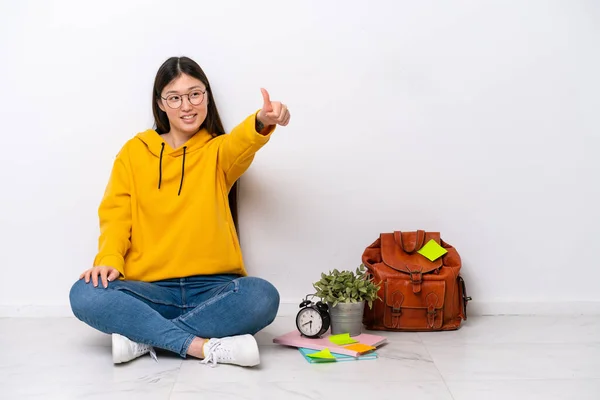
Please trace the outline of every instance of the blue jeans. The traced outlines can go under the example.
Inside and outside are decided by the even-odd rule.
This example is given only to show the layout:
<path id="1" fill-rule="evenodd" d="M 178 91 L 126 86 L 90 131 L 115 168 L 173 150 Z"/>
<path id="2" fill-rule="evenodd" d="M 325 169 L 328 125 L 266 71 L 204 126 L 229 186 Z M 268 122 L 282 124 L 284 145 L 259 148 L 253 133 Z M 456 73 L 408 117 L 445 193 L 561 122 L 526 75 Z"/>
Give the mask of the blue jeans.
<path id="1" fill-rule="evenodd" d="M 270 324 L 276 316 L 279 305 L 279 294 L 273 285 L 262 279 L 254 277 L 242 277 L 235 275 L 209 275 L 150 282 L 120 280 L 109 282 L 107 289 L 103 287 L 100 279 L 96 288 L 91 281 L 86 284 L 84 279 L 78 280 L 72 287 L 70 293 L 70 302 L 73 313 L 80 320 L 94 328 L 107 334 L 118 333 L 134 341 L 174 352 L 185 358 L 189 346 L 195 337 L 214 338 L 244 334 L 254 334 Z"/>

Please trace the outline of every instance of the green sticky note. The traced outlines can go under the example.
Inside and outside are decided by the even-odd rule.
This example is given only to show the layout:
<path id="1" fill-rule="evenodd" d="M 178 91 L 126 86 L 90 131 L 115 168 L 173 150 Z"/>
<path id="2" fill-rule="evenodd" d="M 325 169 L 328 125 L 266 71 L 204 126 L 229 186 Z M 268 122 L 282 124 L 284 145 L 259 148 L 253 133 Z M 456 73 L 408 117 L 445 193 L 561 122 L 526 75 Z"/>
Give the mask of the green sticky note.
<path id="1" fill-rule="evenodd" d="M 357 341 L 351 338 L 349 333 L 343 333 L 345 334 L 341 334 L 333 335 L 329 336 L 329 340 L 333 343 L 337 345 L 344 345 L 348 344 L 357 343 Z"/>
<path id="2" fill-rule="evenodd" d="M 337 359 L 331 354 L 330 349 L 326 348 L 316 353 L 306 354 L 306 356 L 307 356 L 314 359 L 335 361 Z"/>
<path id="3" fill-rule="evenodd" d="M 430 261 L 434 261 L 448 252 L 434 240 L 432 239 L 428 242 L 417 252 L 430 260 Z"/>

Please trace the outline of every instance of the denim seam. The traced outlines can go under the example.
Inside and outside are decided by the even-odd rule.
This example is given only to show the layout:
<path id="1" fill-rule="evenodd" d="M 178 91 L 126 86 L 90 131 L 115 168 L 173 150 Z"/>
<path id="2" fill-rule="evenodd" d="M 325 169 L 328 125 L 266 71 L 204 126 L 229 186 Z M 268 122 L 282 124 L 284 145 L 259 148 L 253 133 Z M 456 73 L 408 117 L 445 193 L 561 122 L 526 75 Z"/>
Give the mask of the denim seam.
<path id="1" fill-rule="evenodd" d="M 182 278 L 180 281 L 180 288 L 181 302 L 182 308 L 186 309 L 186 300 L 187 302 L 185 290 L 184 281 Z"/>
<path id="2" fill-rule="evenodd" d="M 213 297 L 195 308 L 184 315 L 173 320 L 173 322 L 186 321 L 190 317 L 195 316 L 198 312 L 202 310 L 208 306 L 213 304 L 221 300 L 230 295 L 239 292 L 239 284 L 237 280 L 230 281 L 234 284 L 234 288 L 230 291 L 224 292 L 226 293 L 221 292 L 218 296 Z"/>
<path id="3" fill-rule="evenodd" d="M 190 336 L 186 339 L 180 352 L 180 356 L 184 358 L 186 358 L 189 347 L 196 336 L 192 334 L 190 334 Z"/>
<path id="4" fill-rule="evenodd" d="M 97 321 L 93 321 L 87 317 L 81 316 L 76 317 L 83 322 L 91 326 L 97 326 L 104 332 L 108 332 L 111 331 L 105 327 L 107 326 L 98 324 Z M 183 354 L 179 353 L 184 357 L 191 342 L 195 336 L 190 333 L 190 337 L 184 341 Z M 138 343 L 142 343 L 158 347 L 158 344 L 152 344 L 144 340 L 140 337 L 132 336 L 127 338 Z M 165 344 L 161 344 L 160 348 L 163 348 L 170 351 L 177 352 L 176 348 L 169 346 Z"/>
<path id="5" fill-rule="evenodd" d="M 181 308 L 179 304 L 162 301 L 155 298 L 149 296 L 148 297 L 146 293 L 141 293 L 129 287 L 118 287 L 113 289 L 114 290 L 127 292 L 128 291 L 156 304 L 158 304 L 176 307 Z"/>

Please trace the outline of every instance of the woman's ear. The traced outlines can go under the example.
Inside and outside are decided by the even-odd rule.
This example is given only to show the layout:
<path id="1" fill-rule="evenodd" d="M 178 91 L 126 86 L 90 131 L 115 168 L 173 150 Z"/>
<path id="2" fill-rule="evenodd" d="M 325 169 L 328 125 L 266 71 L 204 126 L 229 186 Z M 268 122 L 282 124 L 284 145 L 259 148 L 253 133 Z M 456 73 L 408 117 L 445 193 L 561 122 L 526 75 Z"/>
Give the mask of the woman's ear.
<path id="1" fill-rule="evenodd" d="M 160 111 L 162 111 L 166 113 L 166 111 L 164 107 L 160 98 L 156 99 L 158 107 L 162 110 Z"/>

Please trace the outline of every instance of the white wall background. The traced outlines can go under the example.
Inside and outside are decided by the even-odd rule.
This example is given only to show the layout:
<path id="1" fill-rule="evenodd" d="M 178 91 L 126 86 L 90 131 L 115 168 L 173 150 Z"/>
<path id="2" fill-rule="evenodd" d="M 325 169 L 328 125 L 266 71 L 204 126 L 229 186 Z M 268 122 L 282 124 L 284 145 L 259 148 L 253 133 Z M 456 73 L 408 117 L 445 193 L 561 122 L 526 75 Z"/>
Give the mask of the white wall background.
<path id="1" fill-rule="evenodd" d="M 116 152 L 129 137 L 151 126 L 151 87 L 156 70 L 169 55 L 188 55 L 200 63 L 210 78 L 225 125 L 229 129 L 263 104 L 259 88 L 265 86 L 275 100 L 286 102 L 292 111 L 292 124 L 278 131 L 241 182 L 241 235 L 249 272 L 270 279 L 280 290 L 283 302 L 298 303 L 324 270 L 356 268 L 364 248 L 385 230 L 440 230 L 444 239 L 458 248 L 475 311 L 487 312 L 599 311 L 600 134 L 600 6 L 594 1 L 271 1 L 139 1 L 25 1 L 0 3 L 0 116 L 2 123 L 0 174 L 1 315 L 68 314 L 68 289 L 81 272 L 90 266 L 96 249 L 98 205 Z"/>

